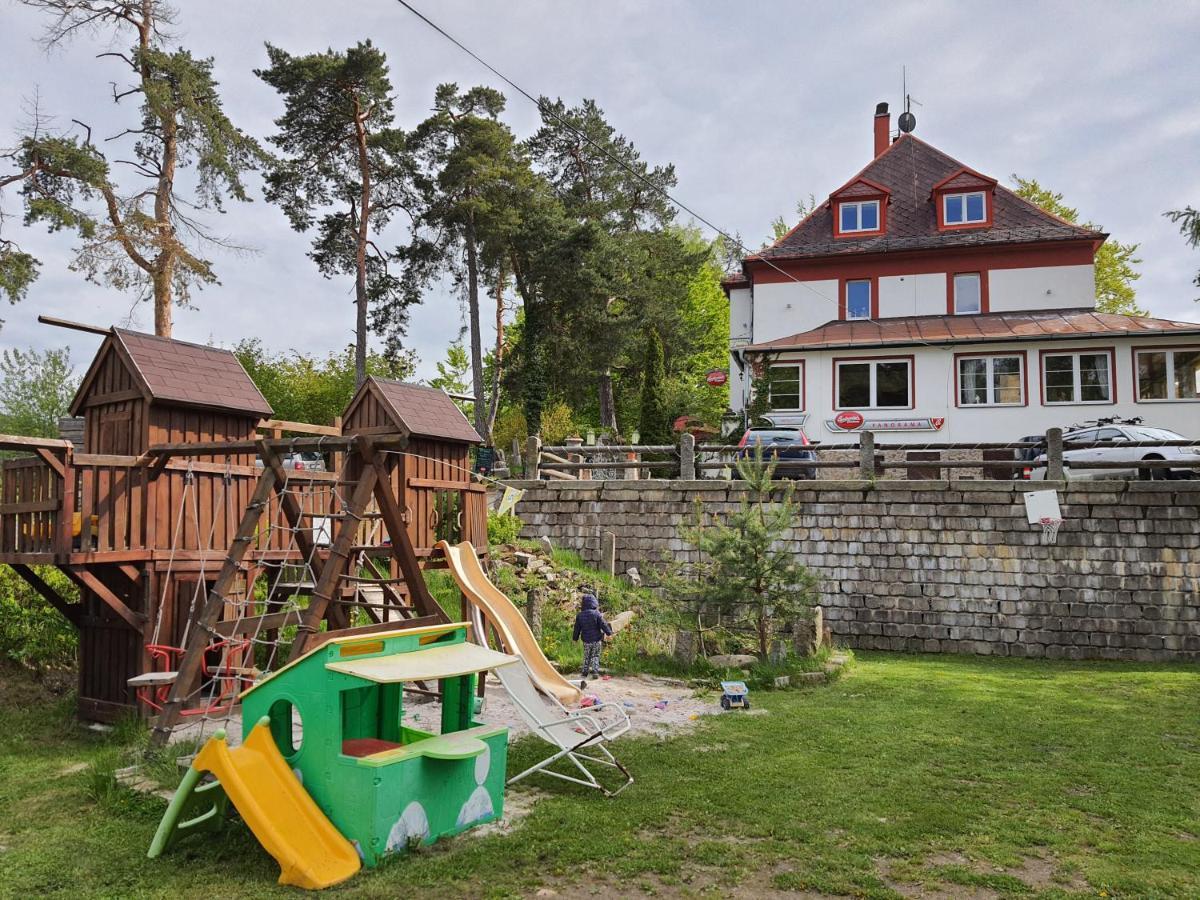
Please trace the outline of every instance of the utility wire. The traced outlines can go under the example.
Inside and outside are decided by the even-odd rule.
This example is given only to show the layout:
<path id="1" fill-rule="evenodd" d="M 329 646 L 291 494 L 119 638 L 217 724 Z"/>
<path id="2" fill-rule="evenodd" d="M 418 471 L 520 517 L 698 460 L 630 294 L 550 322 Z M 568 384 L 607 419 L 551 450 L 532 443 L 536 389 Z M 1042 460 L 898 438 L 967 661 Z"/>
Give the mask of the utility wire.
<path id="1" fill-rule="evenodd" d="M 548 115 L 610 160 L 618 165 L 653 191 L 663 196 L 674 205 L 711 229 L 749 256 L 753 256 L 781 275 L 835 306 L 840 307 L 839 301 L 829 297 L 780 267 L 764 256 L 756 255 L 741 240 L 720 227 L 675 197 L 665 189 L 648 178 L 558 114 L 551 108 L 416 8 L 406 0 L 396 0 L 399 4 L 435 31 L 535 105 L 543 115 Z M 853 320 L 879 324 L 878 320 L 868 317 Z M 916 344 L 933 347 L 928 341 L 916 340 Z"/>

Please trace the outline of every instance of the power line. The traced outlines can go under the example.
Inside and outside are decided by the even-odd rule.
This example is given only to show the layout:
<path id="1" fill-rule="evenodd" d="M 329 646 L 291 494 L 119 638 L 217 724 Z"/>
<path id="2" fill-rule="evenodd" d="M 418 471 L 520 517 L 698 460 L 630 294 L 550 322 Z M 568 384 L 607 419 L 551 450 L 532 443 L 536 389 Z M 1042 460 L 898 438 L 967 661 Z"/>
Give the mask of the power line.
<path id="1" fill-rule="evenodd" d="M 755 255 L 742 241 L 675 197 L 668 191 L 639 172 L 605 147 L 558 114 L 554 110 L 432 20 L 406 0 L 396 0 L 399 4 L 536 106 L 543 115 L 547 115 L 572 132 L 600 153 L 618 165 L 653 191 L 663 196 L 674 205 L 711 229 L 749 256 Z M 781 275 L 835 306 L 840 307 L 839 301 L 829 297 L 780 267 L 767 258 L 760 255 L 756 258 Z M 877 320 L 868 316 L 856 320 L 879 324 Z M 928 342 L 918 341 L 921 345 L 932 346 Z"/>

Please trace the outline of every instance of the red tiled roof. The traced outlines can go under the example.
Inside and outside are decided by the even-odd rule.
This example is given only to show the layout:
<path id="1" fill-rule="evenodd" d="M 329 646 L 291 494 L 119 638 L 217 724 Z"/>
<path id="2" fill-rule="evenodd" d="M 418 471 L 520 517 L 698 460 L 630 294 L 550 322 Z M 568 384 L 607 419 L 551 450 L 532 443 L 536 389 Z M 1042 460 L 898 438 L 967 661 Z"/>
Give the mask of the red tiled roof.
<path id="1" fill-rule="evenodd" d="M 974 315 L 937 315 L 889 318 L 878 320 L 831 321 L 813 330 L 744 347 L 748 351 L 772 351 L 796 349 L 828 349 L 845 347 L 964 343 L 1098 337 L 1157 336 L 1175 334 L 1200 334 L 1200 323 L 1101 313 L 1088 309 L 1060 309 Z"/>
<path id="2" fill-rule="evenodd" d="M 113 328 L 106 344 L 112 342 L 130 362 L 132 378 L 148 400 L 233 411 L 267 418 L 274 412 L 232 351 L 117 328 Z M 73 414 L 90 390 L 93 371 L 89 370 L 72 404 Z M 100 351 L 93 363 L 93 370 L 103 355 Z"/>
<path id="3" fill-rule="evenodd" d="M 739 271 L 737 272 L 729 272 L 724 275 L 721 280 L 721 285 L 726 288 L 733 288 L 746 286 L 750 284 L 749 278 L 743 273 Z"/>
<path id="4" fill-rule="evenodd" d="M 1100 240 L 1107 235 L 1064 222 L 997 184 L 993 196 L 993 224 L 989 227 L 938 232 L 935 207 L 930 195 L 937 184 L 967 167 L 911 134 L 904 134 L 849 182 L 865 179 L 888 189 L 887 234 L 859 239 L 833 238 L 833 211 L 825 203 L 773 245 L 747 258 L 781 259 L 950 247 L 1083 239 Z"/>
<path id="5" fill-rule="evenodd" d="M 381 396 L 396 420 L 413 436 L 424 437 L 470 443 L 483 443 L 482 439 L 450 397 L 440 389 L 379 378 L 373 376 L 368 379 L 378 388 Z"/>

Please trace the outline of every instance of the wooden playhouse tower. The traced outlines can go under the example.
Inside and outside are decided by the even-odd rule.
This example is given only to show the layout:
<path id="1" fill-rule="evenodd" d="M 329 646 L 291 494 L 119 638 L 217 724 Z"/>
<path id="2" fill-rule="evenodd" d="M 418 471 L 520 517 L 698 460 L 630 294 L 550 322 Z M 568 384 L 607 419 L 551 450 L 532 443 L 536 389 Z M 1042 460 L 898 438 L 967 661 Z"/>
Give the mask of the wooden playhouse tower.
<path id="1" fill-rule="evenodd" d="M 282 627 L 295 626 L 292 656 L 301 654 L 317 634 L 349 634 L 448 621 L 419 574 L 436 540 L 453 526 L 461 537 L 486 544 L 486 494 L 470 482 L 469 449 L 478 437 L 449 397 L 433 389 L 371 379 L 360 388 L 346 411 L 344 429 L 269 420 L 272 411 L 232 352 L 113 328 L 106 335 L 71 406 L 84 420 L 84 444 L 0 435 L 0 449 L 29 453 L 0 464 L 0 557 L 79 629 L 79 711 L 83 717 L 109 721 L 132 710 L 159 715 L 160 727 L 170 728 L 203 683 L 230 671 L 253 672 L 251 637 L 276 636 Z M 36 566 L 57 566 L 81 589 L 77 604 L 58 594 L 37 574 Z M 288 453 L 314 450 L 327 456 L 332 471 L 295 470 L 284 465 Z M 129 685 L 147 677 L 157 686 L 153 691 Z M 299 567 L 310 575 L 292 581 Z M 231 697 L 241 683 L 231 677 Z"/>

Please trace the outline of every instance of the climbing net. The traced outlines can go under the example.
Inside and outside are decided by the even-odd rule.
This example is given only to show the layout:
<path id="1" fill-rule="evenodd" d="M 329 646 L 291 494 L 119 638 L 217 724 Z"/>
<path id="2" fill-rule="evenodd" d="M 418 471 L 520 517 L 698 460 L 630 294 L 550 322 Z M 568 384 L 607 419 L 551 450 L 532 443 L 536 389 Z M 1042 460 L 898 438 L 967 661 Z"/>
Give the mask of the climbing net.
<path id="1" fill-rule="evenodd" d="M 233 588 L 223 597 L 224 609 L 217 626 L 204 627 L 197 618 L 215 576 L 208 558 L 229 548 L 217 545 L 217 517 L 202 535 L 199 492 L 191 462 L 185 476 L 148 651 L 156 666 L 178 668 L 194 628 L 205 627 L 209 637 L 196 682 L 183 697 L 182 718 L 199 724 L 188 731 L 201 741 L 210 722 L 226 726 L 235 709 L 237 695 L 282 666 L 318 580 L 317 554 L 332 542 L 335 522 L 353 514 L 341 482 L 313 478 L 309 473 L 288 469 L 265 507 Z M 164 614 L 173 584 L 177 608 L 181 600 L 176 569 L 189 534 L 199 545 L 199 569 L 188 603 L 186 620 L 176 645 L 163 643 Z M 163 681 L 148 689 L 139 687 L 139 697 L 154 709 L 161 710 L 170 691 L 173 673 L 163 672 Z M 228 464 L 212 500 L 226 510 L 232 495 L 232 467 Z M 354 616 L 369 604 L 361 596 L 371 580 L 354 577 L 355 593 L 349 604 Z M 380 574 L 361 549 L 356 560 L 359 573 L 365 568 L 375 576 Z M 283 506 L 292 501 L 302 514 L 298 524 L 289 523 Z M 376 520 L 362 540 L 367 545 L 378 539 L 380 523 Z"/>

